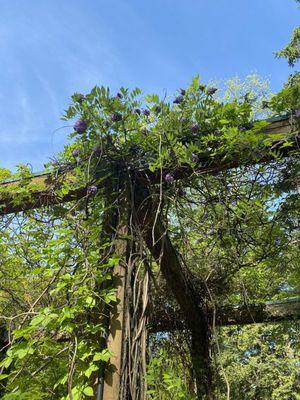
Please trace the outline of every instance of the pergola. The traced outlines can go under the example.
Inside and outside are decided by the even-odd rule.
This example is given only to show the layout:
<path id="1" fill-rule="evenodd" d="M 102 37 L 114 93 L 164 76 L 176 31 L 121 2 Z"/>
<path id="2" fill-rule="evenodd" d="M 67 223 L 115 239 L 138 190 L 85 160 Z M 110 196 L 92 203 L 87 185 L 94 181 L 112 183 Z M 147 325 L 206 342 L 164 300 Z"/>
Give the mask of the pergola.
<path id="1" fill-rule="evenodd" d="M 148 316 L 143 330 L 147 328 L 149 332 L 156 332 L 180 330 L 187 326 L 199 347 L 206 331 L 206 323 L 199 302 L 199 295 L 195 293 L 188 276 L 184 272 L 177 254 L 162 220 L 158 219 L 154 221 L 155 215 L 151 212 L 153 205 L 147 201 L 147 185 L 154 185 L 159 182 L 159 178 L 154 172 L 138 170 L 135 175 L 135 198 L 137 213 L 136 222 L 142 226 L 143 238 L 146 245 L 155 260 L 159 261 L 161 271 L 178 304 L 178 309 L 168 308 L 161 310 L 153 310 L 152 314 Z M 9 194 L 0 198 L 0 214 L 4 215 L 81 199 L 87 195 L 87 189 L 83 187 L 70 191 L 62 197 L 56 196 L 56 190 L 60 184 L 59 176 L 54 177 L 48 173 L 38 173 L 23 181 L 13 180 L 0 183 L 9 190 Z M 114 284 L 117 291 L 117 304 L 110 310 L 109 333 L 107 344 L 108 348 L 114 355 L 105 371 L 103 382 L 99 382 L 97 400 L 117 400 L 120 395 L 120 384 L 126 361 L 123 344 L 124 338 L 124 324 L 126 309 L 126 270 L 122 261 L 114 269 Z M 225 307 L 216 310 L 216 325 L 222 326 L 235 325 L 240 325 L 296 319 L 300 317 L 300 300 L 296 298 L 288 301 Z M 293 138 L 293 146 L 280 149 L 280 157 L 290 157 L 300 144 L 299 129 L 295 130 L 291 126 L 289 116 L 272 119 L 264 130 L 265 136 L 280 132 L 290 134 Z M 240 166 L 241 161 L 237 159 L 229 162 L 215 161 L 200 159 L 199 164 L 196 168 L 198 174 L 216 174 L 220 171 Z M 121 238 L 127 233 L 126 218 L 120 217 L 117 228 L 119 235 L 115 245 L 115 250 L 122 260 L 126 255 L 126 241 Z M 30 197 L 20 204 L 14 201 L 14 193 L 21 184 L 33 188 Z M 175 179 L 183 179 L 191 174 L 190 167 L 182 166 L 174 172 Z M 272 156 L 263 154 L 259 162 L 265 163 L 272 161 Z M 123 210 L 126 215 L 126 198 Z M 198 355 L 204 357 L 201 349 Z M 72 175 L 72 169 L 66 173 Z M 144 229 L 148 226 L 155 229 Z M 276 149 L 276 142 L 272 145 Z"/>

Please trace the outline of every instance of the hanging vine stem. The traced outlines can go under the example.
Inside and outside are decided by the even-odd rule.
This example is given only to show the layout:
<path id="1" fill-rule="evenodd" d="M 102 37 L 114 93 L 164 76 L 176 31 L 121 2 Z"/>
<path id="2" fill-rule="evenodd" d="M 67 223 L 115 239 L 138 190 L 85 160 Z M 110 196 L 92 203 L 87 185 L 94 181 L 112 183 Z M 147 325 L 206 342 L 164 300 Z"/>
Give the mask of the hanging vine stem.
<path id="1" fill-rule="evenodd" d="M 68 383 L 68 392 L 70 399 L 71 400 L 73 400 L 72 388 L 73 378 L 75 370 L 75 364 L 77 352 L 78 344 L 77 336 L 75 334 L 74 339 L 74 347 L 73 354 L 71 357 L 69 366 Z M 70 354 L 71 356 L 71 353 Z"/>
<path id="2" fill-rule="evenodd" d="M 146 383 L 146 368 L 147 346 L 147 328 L 148 316 L 146 312 L 149 302 L 149 272 L 140 256 L 136 254 L 132 254 L 127 265 L 125 312 L 123 361 L 122 374 L 120 393 L 120 400 L 126 400 L 129 394 L 132 400 L 142 400 L 146 399 L 146 394 L 147 390 Z"/>

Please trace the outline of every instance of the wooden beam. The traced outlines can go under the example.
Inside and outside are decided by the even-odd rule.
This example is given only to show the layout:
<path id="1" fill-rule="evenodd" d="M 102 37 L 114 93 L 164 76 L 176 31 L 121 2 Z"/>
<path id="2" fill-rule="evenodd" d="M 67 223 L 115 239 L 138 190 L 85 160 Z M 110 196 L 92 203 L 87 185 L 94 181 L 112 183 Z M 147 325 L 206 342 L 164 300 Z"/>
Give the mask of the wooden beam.
<path id="1" fill-rule="evenodd" d="M 244 325 L 256 323 L 277 322 L 285 320 L 300 319 L 300 298 L 295 298 L 281 302 L 271 302 L 263 304 L 253 304 L 234 307 L 230 306 L 220 308 L 217 312 L 217 316 L 216 321 L 219 326 L 239 325 Z"/>
<path id="2" fill-rule="evenodd" d="M 243 305 L 235 305 L 216 308 L 216 325 L 221 326 L 246 325 L 260 323 L 274 323 L 284 321 L 300 320 L 300 298 L 293 298 L 283 301 L 276 301 L 272 302 Z M 150 333 L 180 331 L 187 329 L 183 321 L 183 317 L 180 311 L 170 307 L 162 310 L 158 305 L 149 316 L 148 330 Z M 70 335 L 62 335 L 52 338 L 58 342 L 67 342 L 72 339 Z M 116 275 L 121 277 L 117 281 L 120 290 L 122 286 L 121 281 L 123 278 L 123 267 L 119 275 L 119 265 L 116 270 Z M 6 330 L 5 326 L 0 326 L 0 337 L 6 337 Z M 122 315 L 117 310 L 116 315 Z M 118 310 L 122 310 L 120 305 Z M 116 297 L 122 297 L 122 295 Z"/>
<path id="3" fill-rule="evenodd" d="M 72 170 L 62 173 L 44 173 L 36 174 L 31 177 L 23 179 L 4 182 L 0 183 L 0 188 L 5 189 L 5 193 L 0 193 L 0 215 L 8 214 L 62 203 L 79 199 L 86 196 L 86 188 L 83 187 L 71 190 L 65 195 L 58 197 L 56 192 L 59 188 L 63 179 L 67 179 L 73 175 Z M 196 171 L 200 174 L 204 174 L 217 173 L 223 170 L 237 167 L 243 163 L 238 157 L 234 161 L 226 162 L 219 160 L 212 162 L 207 158 L 203 158 L 199 160 L 199 165 L 193 169 L 189 166 L 182 165 L 176 169 L 173 173 L 175 179 L 183 179 L 188 177 Z M 271 121 L 269 125 L 263 129 L 266 135 L 277 133 L 290 133 L 291 127 L 288 117 Z M 160 174 L 154 173 L 146 170 L 136 171 L 136 176 L 142 181 L 149 183 L 149 181 L 154 184 L 159 183 L 161 179 Z M 31 195 L 26 197 L 22 202 L 17 202 L 15 194 L 18 194 L 18 189 L 20 189 L 26 185 Z M 294 151 L 299 149 L 300 144 L 295 141 L 294 146 L 285 148 L 282 152 L 282 157 L 286 157 Z M 260 161 L 255 160 L 255 163 L 272 161 L 272 156 L 262 157 Z"/>
<path id="4" fill-rule="evenodd" d="M 283 301 L 276 301 L 272 302 L 233 306 L 220 307 L 216 309 L 216 325 L 219 326 L 245 325 L 259 323 L 274 323 L 284 321 L 300 320 L 300 298 L 293 298 Z M 180 311 L 171 307 L 162 310 L 155 306 L 154 313 L 150 318 L 149 327 L 149 332 L 164 332 L 179 331 L 187 329 Z"/>
<path id="5" fill-rule="evenodd" d="M 62 196 L 58 196 L 56 192 L 61 186 L 63 179 L 72 181 L 72 170 L 67 173 L 43 173 L 35 174 L 31 177 L 19 179 L 11 180 L 0 183 L 0 188 L 2 191 L 0 194 L 0 215 L 2 215 L 44 207 L 59 204 L 70 201 L 77 200 L 87 195 L 87 188 L 83 187 L 72 190 Z M 26 188 L 26 195 L 22 194 Z"/>
<path id="6" fill-rule="evenodd" d="M 171 171 L 175 180 L 186 179 L 197 172 L 199 174 L 216 174 L 222 171 L 227 170 L 245 165 L 252 165 L 271 162 L 276 159 L 273 154 L 266 154 L 257 155 L 254 159 L 242 160 L 240 152 L 237 152 L 235 156 L 230 159 L 232 160 L 224 161 L 222 157 L 226 154 L 220 154 L 219 159 L 211 160 L 209 156 L 199 157 L 197 164 L 193 168 L 189 165 L 181 165 Z M 271 119 L 269 125 L 263 128 L 262 133 L 264 133 L 267 140 L 268 135 L 272 141 L 272 148 L 273 152 L 280 150 L 276 157 L 284 158 L 292 155 L 295 151 L 299 152 L 300 144 L 300 139 L 299 135 L 300 131 L 300 117 L 298 120 L 297 137 L 293 127 L 290 122 L 290 118 L 286 116 L 283 118 L 280 117 Z M 161 171 L 157 172 L 145 171 L 141 171 L 138 176 L 146 182 L 157 183 L 161 183 Z M 289 138 L 292 144 L 286 147 L 280 147 L 285 143 L 281 140 L 276 141 L 274 136 L 277 134 L 292 134 L 292 132 L 295 134 L 293 138 Z"/>

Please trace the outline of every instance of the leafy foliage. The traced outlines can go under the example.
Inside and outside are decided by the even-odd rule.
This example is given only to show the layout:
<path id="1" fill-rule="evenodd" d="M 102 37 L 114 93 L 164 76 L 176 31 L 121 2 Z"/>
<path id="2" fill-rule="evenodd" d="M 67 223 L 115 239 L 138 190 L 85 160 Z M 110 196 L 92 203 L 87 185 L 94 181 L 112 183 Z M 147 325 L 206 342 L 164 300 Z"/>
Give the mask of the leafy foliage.
<path id="1" fill-rule="evenodd" d="M 283 57 L 287 59 L 290 66 L 294 66 L 296 63 L 300 58 L 300 28 L 296 28 L 293 32 L 289 43 L 281 50 L 277 53 L 277 57 Z"/>
<path id="2" fill-rule="evenodd" d="M 156 95 L 143 96 L 139 88 L 131 91 L 122 87 L 115 97 L 105 87 L 95 87 L 88 95 L 74 94 L 69 108 L 65 111 L 64 120 L 76 120 L 70 143 L 61 154 L 45 167 L 51 176 L 50 183 L 42 180 L 33 185 L 29 168 L 20 165 L 15 176 L 4 169 L 0 172 L 2 179 L 19 180 L 0 187 L 1 198 L 14 206 L 26 204 L 34 200 L 34 193 L 43 193 L 48 190 L 59 202 L 71 192 L 85 187 L 85 195 L 79 200 L 5 217 L 1 223 L 0 306 L 3 323 L 8 334 L 1 363 L 2 399 L 81 399 L 94 397 L 104 366 L 112 356 L 102 342 L 108 327 L 106 315 L 117 299 L 112 284 L 112 268 L 121 261 L 115 251 L 115 222 L 122 208 L 121 201 L 127 188 L 131 189 L 139 176 L 152 181 L 150 196 L 160 201 L 157 210 L 168 224 L 168 231 L 186 269 L 207 286 L 205 301 L 213 308 L 220 305 L 279 299 L 294 296 L 299 288 L 299 210 L 297 169 L 299 165 L 295 158 L 279 159 L 282 152 L 294 145 L 295 137 L 279 132 L 267 137 L 262 131 L 268 122 L 255 120 L 262 107 L 254 93 L 234 82 L 223 99 L 217 99 L 217 88 L 203 85 L 197 76 L 186 89 L 181 89 L 173 99 L 163 99 Z M 252 328 L 255 332 L 273 339 L 258 339 L 254 347 L 248 330 L 214 330 L 215 366 L 219 380 L 219 398 L 224 398 L 224 376 L 229 381 L 233 395 L 237 400 L 242 386 L 246 387 L 245 396 L 262 399 L 266 396 L 290 396 L 295 387 L 297 343 L 292 324 L 285 331 L 275 328 Z M 179 353 L 161 350 L 169 340 L 157 340 L 148 368 L 148 396 L 154 399 L 192 399 L 196 396 L 190 360 L 183 362 Z M 277 113 L 297 106 L 298 82 L 272 99 L 271 106 Z M 152 260 L 147 249 L 142 248 L 141 255 L 152 268 L 153 282 L 161 279 L 158 266 Z M 282 383 L 287 373 L 282 361 L 283 343 L 289 344 L 289 382 Z M 165 290 L 161 304 L 172 304 L 175 299 Z M 253 376 L 260 372 L 264 374 L 264 379 L 253 389 Z M 274 341 L 279 350 L 272 353 L 269 348 Z M 242 342 L 241 348 L 234 347 L 237 336 Z M 136 234 L 131 226 L 128 242 Z M 270 158 L 274 161 L 267 165 L 260 162 Z M 272 368 L 261 366 L 264 358 Z M 157 299 L 157 292 L 153 289 L 153 304 Z M 274 384 L 271 389 L 266 387 L 270 379 Z M 260 347 L 260 353 L 255 353 L 256 345 Z M 237 86 L 242 90 L 234 95 Z M 211 177 L 202 173 L 213 172 Z"/>

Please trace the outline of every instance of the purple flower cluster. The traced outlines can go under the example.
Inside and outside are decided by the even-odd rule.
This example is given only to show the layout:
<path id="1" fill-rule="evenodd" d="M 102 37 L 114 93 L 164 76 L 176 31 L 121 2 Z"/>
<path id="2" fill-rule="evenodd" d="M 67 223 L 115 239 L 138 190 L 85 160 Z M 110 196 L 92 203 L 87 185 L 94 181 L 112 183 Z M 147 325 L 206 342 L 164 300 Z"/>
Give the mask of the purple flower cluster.
<path id="1" fill-rule="evenodd" d="M 97 186 L 91 185 L 92 186 L 88 186 L 87 189 L 87 195 L 94 196 L 97 192 L 98 189 Z"/>
<path id="2" fill-rule="evenodd" d="M 87 129 L 88 125 L 86 121 L 84 119 L 81 119 L 77 120 L 73 127 L 75 131 L 79 134 L 83 134 Z"/>
<path id="3" fill-rule="evenodd" d="M 141 115 L 141 110 L 139 108 L 135 108 L 137 109 L 134 109 L 134 112 L 139 115 Z"/>
<path id="4" fill-rule="evenodd" d="M 215 94 L 215 93 L 218 89 L 214 87 L 211 87 L 207 89 L 207 91 L 208 95 L 212 95 Z"/>
<path id="5" fill-rule="evenodd" d="M 177 195 L 180 197 L 184 197 L 186 195 L 186 191 L 182 188 L 179 188 L 177 191 Z"/>
<path id="6" fill-rule="evenodd" d="M 184 99 L 183 95 L 178 95 L 180 96 L 177 96 L 173 102 L 175 104 L 181 104 L 184 100 Z"/>
<path id="7" fill-rule="evenodd" d="M 72 152 L 72 156 L 75 158 L 79 157 L 80 151 L 80 150 L 76 148 L 76 150 L 75 148 Z"/>
<path id="8" fill-rule="evenodd" d="M 156 113 L 160 113 L 162 109 L 161 110 L 161 106 L 157 105 L 156 105 L 154 110 L 155 110 Z"/>
<path id="9" fill-rule="evenodd" d="M 194 134 L 199 132 L 199 125 L 196 123 L 194 123 L 191 127 L 191 132 Z"/>
<path id="10" fill-rule="evenodd" d="M 144 115 L 148 117 L 150 115 L 150 111 L 148 109 L 144 109 L 143 112 Z"/>
<path id="11" fill-rule="evenodd" d="M 300 117 L 300 108 L 296 110 L 295 111 L 295 115 L 296 117 Z"/>
<path id="12" fill-rule="evenodd" d="M 121 114 L 117 112 L 113 113 L 113 114 L 111 118 L 112 122 L 118 122 L 122 120 L 122 114 Z"/>
<path id="13" fill-rule="evenodd" d="M 183 97 L 184 96 L 186 95 L 186 90 L 184 89 L 180 89 L 180 93 Z"/>
<path id="14" fill-rule="evenodd" d="M 167 184 L 172 184 L 174 181 L 174 177 L 171 173 L 167 173 L 165 176 L 165 182 L 169 183 Z"/>
<path id="15" fill-rule="evenodd" d="M 203 92 L 204 90 L 205 92 L 206 86 L 202 84 L 200 85 L 199 86 L 199 90 Z"/>

